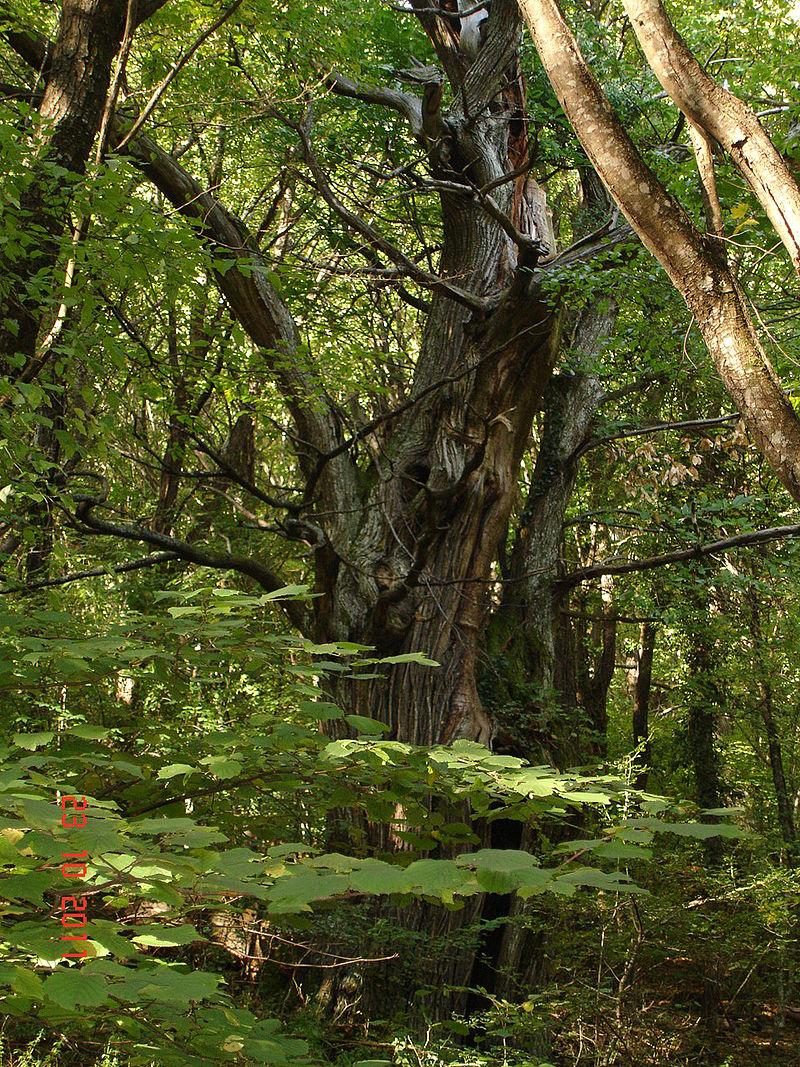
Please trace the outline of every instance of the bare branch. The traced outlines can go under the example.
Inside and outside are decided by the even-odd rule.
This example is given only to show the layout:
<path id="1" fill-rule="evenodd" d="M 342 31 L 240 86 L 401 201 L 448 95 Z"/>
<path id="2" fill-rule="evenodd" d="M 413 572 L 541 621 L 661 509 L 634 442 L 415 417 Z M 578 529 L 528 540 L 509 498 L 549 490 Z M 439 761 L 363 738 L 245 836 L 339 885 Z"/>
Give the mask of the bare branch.
<path id="1" fill-rule="evenodd" d="M 250 495 L 270 507 L 294 512 L 299 511 L 302 506 L 301 502 L 293 502 L 274 497 L 266 493 L 255 484 L 229 464 L 223 455 L 211 446 L 195 433 L 189 431 L 189 435 L 195 443 L 196 450 L 212 459 L 224 476 L 238 485 Z"/>
<path id="2" fill-rule="evenodd" d="M 617 440 L 639 437 L 667 431 L 677 431 L 696 432 L 722 425 L 738 420 L 741 415 L 737 412 L 713 418 L 658 423 L 648 426 L 623 430 L 607 436 L 596 436 L 585 442 L 574 455 L 573 459 L 577 459 L 591 449 L 605 445 Z"/>
<path id="3" fill-rule="evenodd" d="M 18 594 L 25 595 L 42 588 L 60 586 L 77 581 L 95 577 L 101 577 L 126 573 L 159 565 L 181 559 L 176 552 L 158 552 L 137 560 L 108 567 L 98 567 L 70 573 L 59 577 L 48 579 L 0 590 L 0 595 Z"/>
<path id="4" fill-rule="evenodd" d="M 138 525 L 110 522 L 97 518 L 92 511 L 105 503 L 104 496 L 76 495 L 77 506 L 72 522 L 76 529 L 85 534 L 94 534 L 113 537 L 148 544 L 197 565 L 217 570 L 234 571 L 252 579 L 268 592 L 273 592 L 286 586 L 286 581 L 259 561 L 252 558 L 223 553 L 206 552 L 194 545 Z M 288 601 L 281 604 L 292 623 L 302 630 L 307 622 L 305 608 L 298 602 Z"/>
<path id="5" fill-rule="evenodd" d="M 789 525 L 749 532 L 711 543 L 698 545 L 653 557 L 637 560 L 602 563 L 577 570 L 558 580 L 556 584 L 562 589 L 569 589 L 588 580 L 606 575 L 618 575 L 648 570 L 677 563 L 690 561 L 714 555 L 729 549 L 800 537 L 800 525 Z"/>
<path id="6" fill-rule="evenodd" d="M 208 27 L 204 30 L 173 64 L 167 74 L 156 87 L 148 101 L 132 125 L 115 147 L 115 152 L 120 152 L 136 135 L 153 112 L 169 86 L 201 46 L 225 23 L 241 4 L 243 0 L 236 0 Z"/>
<path id="7" fill-rule="evenodd" d="M 420 100 L 411 94 L 386 87 L 374 87 L 355 82 L 334 71 L 326 79 L 326 84 L 336 95 L 389 108 L 404 116 L 408 121 L 415 135 L 419 136 L 422 131 L 422 109 Z"/>
<path id="8" fill-rule="evenodd" d="M 308 122 L 300 124 L 271 109 L 271 113 L 288 127 L 296 132 L 301 141 L 304 158 L 311 172 L 316 187 L 326 202 L 351 229 L 362 237 L 374 248 L 406 271 L 408 277 L 430 290 L 442 293 L 456 302 L 473 310 L 483 311 L 487 309 L 488 303 L 485 299 L 423 269 L 398 249 L 373 227 L 343 204 L 332 188 L 313 150 L 308 130 Z"/>

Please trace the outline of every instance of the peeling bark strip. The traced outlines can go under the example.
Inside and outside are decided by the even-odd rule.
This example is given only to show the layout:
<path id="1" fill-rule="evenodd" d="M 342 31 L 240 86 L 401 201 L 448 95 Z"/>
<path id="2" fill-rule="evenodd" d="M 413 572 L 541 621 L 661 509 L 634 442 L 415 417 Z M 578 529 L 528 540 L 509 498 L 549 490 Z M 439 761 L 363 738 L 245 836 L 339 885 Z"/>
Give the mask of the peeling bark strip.
<path id="1" fill-rule="evenodd" d="M 782 388 L 756 332 L 742 293 L 722 256 L 715 250 L 713 239 L 704 238 L 675 199 L 667 191 L 643 159 L 611 107 L 554 0 L 521 0 L 521 6 L 546 72 L 564 110 L 599 176 L 645 245 L 659 261 L 691 310 L 724 384 L 739 407 L 750 434 L 794 499 L 800 501 L 800 421 Z"/>
<path id="2" fill-rule="evenodd" d="M 730 156 L 758 199 L 791 257 L 796 270 L 800 273 L 800 191 L 794 177 L 751 107 L 712 79 L 701 66 L 671 22 L 660 0 L 623 0 L 623 4 L 649 64 L 660 83 L 676 105 L 692 123 L 718 142 Z"/>

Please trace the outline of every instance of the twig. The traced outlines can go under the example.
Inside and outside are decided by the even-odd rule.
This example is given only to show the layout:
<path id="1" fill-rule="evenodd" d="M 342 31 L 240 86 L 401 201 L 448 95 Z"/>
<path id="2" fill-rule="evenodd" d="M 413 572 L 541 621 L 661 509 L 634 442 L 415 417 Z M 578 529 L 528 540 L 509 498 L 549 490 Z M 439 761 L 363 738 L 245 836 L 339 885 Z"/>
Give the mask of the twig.
<path id="1" fill-rule="evenodd" d="M 750 532 L 706 544 L 702 544 L 653 557 L 637 560 L 602 563 L 577 570 L 563 577 L 556 584 L 563 589 L 569 589 L 590 579 L 606 575 L 615 575 L 647 570 L 680 562 L 684 562 L 709 556 L 733 548 L 765 543 L 775 540 L 800 538 L 800 524 L 763 529 Z"/>
<path id="2" fill-rule="evenodd" d="M 181 557 L 176 552 L 158 552 L 144 558 L 109 567 L 99 567 L 75 572 L 55 578 L 43 580 L 11 588 L 0 589 L 0 595 L 17 594 L 25 594 L 41 588 L 59 586 L 83 579 L 125 573 L 177 560 Z"/>
<path id="3" fill-rule="evenodd" d="M 241 4 L 243 0 L 234 0 L 233 4 L 223 12 L 221 16 L 210 26 L 199 35 L 192 44 L 175 62 L 167 74 L 155 89 L 147 103 L 129 129 L 115 147 L 116 152 L 123 150 L 141 129 L 158 104 L 161 98 L 171 83 L 196 52 L 205 42 L 236 10 Z"/>

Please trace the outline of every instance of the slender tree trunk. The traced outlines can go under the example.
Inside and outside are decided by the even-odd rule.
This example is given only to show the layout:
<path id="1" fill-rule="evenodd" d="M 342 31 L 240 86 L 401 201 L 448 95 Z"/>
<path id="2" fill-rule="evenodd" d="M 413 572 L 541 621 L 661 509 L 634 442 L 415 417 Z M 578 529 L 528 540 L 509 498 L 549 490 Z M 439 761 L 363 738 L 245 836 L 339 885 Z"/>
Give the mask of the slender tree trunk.
<path id="1" fill-rule="evenodd" d="M 800 271 L 800 190 L 786 161 L 772 142 L 752 108 L 712 78 L 693 55 L 683 39 L 674 28 L 660 0 L 623 0 L 624 6 L 651 68 L 667 93 L 695 127 L 701 129 L 723 147 L 758 198 L 791 257 L 796 270 Z"/>
<path id="2" fill-rule="evenodd" d="M 760 701 L 760 707 L 768 748 L 769 759 L 775 795 L 779 828 L 792 864 L 797 862 L 797 839 L 793 808 L 786 781 L 781 741 L 775 716 L 771 675 L 767 661 L 758 599 L 754 592 L 750 594 L 750 625 Z"/>
<path id="3" fill-rule="evenodd" d="M 656 630 L 655 624 L 651 622 L 643 622 L 640 628 L 639 643 L 629 675 L 629 680 L 632 699 L 632 737 L 634 749 L 638 751 L 636 762 L 638 769 L 634 784 L 637 789 L 646 790 L 651 762 L 650 726 L 649 719 L 653 659 L 654 655 Z"/>
<path id="4" fill-rule="evenodd" d="M 64 483 L 64 472 L 60 468 L 62 453 L 59 435 L 63 430 L 66 411 L 66 399 L 63 387 L 52 396 L 43 413 L 44 417 L 36 428 L 33 443 L 35 451 L 47 466 L 38 480 L 38 486 L 41 499 L 32 503 L 28 509 L 27 523 L 34 536 L 25 559 L 25 580 L 31 582 L 46 576 L 54 544 L 55 531 L 54 494 Z"/>
<path id="5" fill-rule="evenodd" d="M 698 594 L 691 598 L 692 610 L 686 633 L 688 642 L 687 663 L 690 671 L 687 686 L 687 738 L 694 782 L 694 791 L 697 804 L 703 809 L 715 809 L 722 806 L 722 793 L 719 760 L 716 741 L 718 717 L 722 699 L 718 683 L 718 653 L 707 615 L 707 605 L 702 596 L 702 586 L 695 575 L 692 580 L 697 584 Z M 713 836 L 706 841 L 706 854 L 709 863 L 718 863 L 722 856 L 722 840 Z"/>
<path id="6" fill-rule="evenodd" d="M 761 706 L 765 732 L 767 738 L 770 766 L 773 780 L 780 831 L 793 862 L 797 860 L 797 840 L 794 815 L 785 777 L 782 747 L 774 713 L 772 687 L 767 675 L 760 683 Z"/>
<path id="7" fill-rule="evenodd" d="M 604 587 L 601 592 L 601 613 L 593 618 L 588 628 L 581 626 L 577 646 L 578 704 L 584 709 L 591 733 L 591 755 L 604 758 L 607 754 L 608 696 L 616 664 L 617 624 L 614 616 L 610 579 L 600 579 Z"/>
<path id="8" fill-rule="evenodd" d="M 727 263 L 718 234 L 702 235 L 644 160 L 618 119 L 586 61 L 555 0 L 521 0 L 521 5 L 545 70 L 559 99 L 599 176 L 648 249 L 653 253 L 687 303 L 728 392 L 737 404 L 751 435 L 791 495 L 800 501 L 800 421 L 779 381 L 760 340 L 735 277 Z M 702 183 L 709 203 L 716 198 L 707 152 L 698 154 Z M 641 0 L 628 0 L 632 10 Z"/>

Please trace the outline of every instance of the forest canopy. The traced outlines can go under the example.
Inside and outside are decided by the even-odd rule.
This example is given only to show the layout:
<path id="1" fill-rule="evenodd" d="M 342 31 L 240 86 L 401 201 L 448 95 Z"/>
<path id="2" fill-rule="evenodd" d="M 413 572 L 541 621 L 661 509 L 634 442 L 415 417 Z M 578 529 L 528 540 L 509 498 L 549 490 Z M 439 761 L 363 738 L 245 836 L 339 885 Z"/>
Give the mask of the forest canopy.
<path id="1" fill-rule="evenodd" d="M 788 0 L 670 3 L 654 0 L 335 0 L 323 6 L 302 0 L 0 0 L 0 688 L 0 1061 L 3 1067 L 258 1064 L 354 1067 L 498 1067 L 797 1064 L 800 1033 L 800 698 L 800 336 L 794 326 L 800 254 L 800 9 Z"/>

